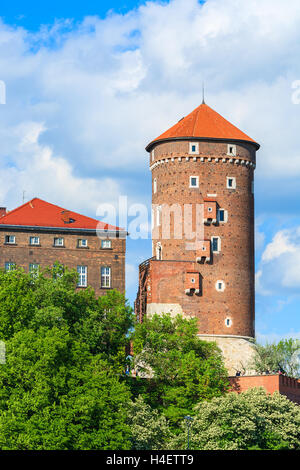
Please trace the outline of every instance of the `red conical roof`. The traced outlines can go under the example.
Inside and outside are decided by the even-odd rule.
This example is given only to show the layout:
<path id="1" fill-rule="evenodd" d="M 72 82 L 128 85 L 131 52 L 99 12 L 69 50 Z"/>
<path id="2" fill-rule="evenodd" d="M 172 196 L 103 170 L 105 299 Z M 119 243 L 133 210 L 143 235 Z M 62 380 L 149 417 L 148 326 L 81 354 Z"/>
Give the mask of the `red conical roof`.
<path id="1" fill-rule="evenodd" d="M 146 150 L 150 151 L 151 147 L 157 142 L 164 140 L 180 139 L 187 138 L 210 139 L 216 140 L 245 141 L 252 143 L 259 149 L 259 144 L 224 118 L 219 114 L 207 105 L 203 103 L 188 115 L 182 119 L 169 129 L 147 145 Z"/>

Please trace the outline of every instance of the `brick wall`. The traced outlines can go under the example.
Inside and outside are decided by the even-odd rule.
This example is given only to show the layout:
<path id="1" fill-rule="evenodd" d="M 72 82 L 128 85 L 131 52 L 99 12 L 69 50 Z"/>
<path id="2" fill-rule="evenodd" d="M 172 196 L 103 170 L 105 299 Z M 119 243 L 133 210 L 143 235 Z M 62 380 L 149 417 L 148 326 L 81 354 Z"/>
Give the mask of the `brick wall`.
<path id="1" fill-rule="evenodd" d="M 152 261 L 148 274 L 147 293 L 144 297 L 148 306 L 160 304 L 180 305 L 184 314 L 197 316 L 199 325 L 199 334 L 224 334 L 254 337 L 254 198 L 252 189 L 255 159 L 255 147 L 247 143 L 236 143 L 236 157 L 227 156 L 227 142 L 199 141 L 199 155 L 189 155 L 189 140 L 165 142 L 156 144 L 154 150 L 154 160 L 150 153 L 150 163 L 152 170 L 153 187 L 156 179 L 156 190 L 152 195 L 153 204 L 162 207 L 161 227 L 156 226 L 157 217 L 154 212 L 153 245 L 153 256 L 158 242 L 162 249 L 162 261 Z M 174 216 L 171 211 L 170 222 L 170 239 L 164 238 L 163 232 L 165 204 L 169 205 L 176 204 L 184 214 L 184 206 L 190 204 L 195 208 L 196 204 L 202 204 L 207 197 L 216 201 L 217 206 L 227 211 L 227 222 L 203 224 L 201 238 L 209 241 L 213 237 L 219 237 L 221 246 L 220 253 L 211 253 L 210 262 L 196 263 L 199 252 L 187 248 L 187 243 L 194 240 L 187 240 L 183 232 L 183 238 L 178 240 L 178 234 L 174 236 Z M 191 270 L 199 273 L 201 281 L 201 295 L 186 295 L 184 287 L 184 277 L 186 272 Z M 198 176 L 199 188 L 190 188 L 190 176 Z M 227 177 L 235 177 L 236 189 L 227 189 Z M 217 281 L 223 281 L 225 288 L 221 291 L 217 291 L 216 286 Z M 196 229 L 195 210 L 192 220 L 192 230 Z M 230 325 L 226 326 L 225 321 L 229 321 Z"/>
<path id="2" fill-rule="evenodd" d="M 231 386 L 231 391 L 234 391 L 238 393 L 244 392 L 248 389 L 258 387 L 263 387 L 268 393 L 273 394 L 276 390 L 283 395 L 287 396 L 290 400 L 296 403 L 300 404 L 300 381 L 292 378 L 277 374 L 275 375 L 245 376 L 237 377 L 229 377 L 230 382 Z"/>
<path id="3" fill-rule="evenodd" d="M 46 232 L 38 229 L 34 231 L 9 230 L 4 227 L 0 227 L 0 267 L 4 268 L 6 262 L 11 262 L 23 268 L 27 273 L 29 269 L 29 264 L 38 264 L 42 267 L 51 266 L 56 262 L 68 267 L 76 270 L 78 265 L 83 265 L 88 267 L 88 285 L 94 288 L 97 295 L 103 295 L 108 290 L 101 288 L 100 281 L 100 269 L 105 266 L 110 267 L 112 276 L 111 287 L 123 292 L 125 291 L 125 239 L 118 238 L 112 239 L 112 249 L 101 249 L 101 241 L 95 232 L 91 233 Z M 14 235 L 16 238 L 16 245 L 5 244 L 5 235 Z M 29 245 L 29 237 L 37 235 L 40 239 L 40 246 Z M 64 247 L 59 247 L 54 246 L 54 237 L 64 237 Z M 88 248 L 78 248 L 78 240 L 83 238 L 88 240 Z"/>

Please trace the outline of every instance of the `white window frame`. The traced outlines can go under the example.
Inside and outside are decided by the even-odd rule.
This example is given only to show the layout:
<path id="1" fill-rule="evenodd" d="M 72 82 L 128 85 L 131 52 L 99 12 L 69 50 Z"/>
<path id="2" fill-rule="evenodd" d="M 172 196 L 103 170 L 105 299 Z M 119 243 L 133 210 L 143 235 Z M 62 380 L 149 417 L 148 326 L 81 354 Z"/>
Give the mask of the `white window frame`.
<path id="1" fill-rule="evenodd" d="M 199 176 L 193 175 L 191 175 L 189 181 L 189 188 L 199 188 Z M 196 180 L 196 185 L 192 185 L 192 178 L 195 178 Z"/>
<path id="2" fill-rule="evenodd" d="M 232 144 L 228 144 L 227 147 L 227 155 L 230 156 L 236 156 L 236 145 Z M 232 153 L 230 150 L 232 147 Z"/>
<path id="3" fill-rule="evenodd" d="M 229 177 L 226 177 L 226 185 L 227 189 L 236 189 L 236 178 L 231 176 L 227 176 Z M 229 185 L 229 180 L 232 180 L 232 186 Z"/>
<path id="4" fill-rule="evenodd" d="M 153 183 L 153 193 L 156 194 L 157 192 L 157 180 L 158 179 L 154 178 Z"/>
<path id="5" fill-rule="evenodd" d="M 40 265 L 36 263 L 29 263 L 29 274 L 33 277 L 37 277 L 39 273 Z"/>
<path id="6" fill-rule="evenodd" d="M 215 285 L 216 290 L 219 292 L 224 292 L 226 285 L 225 287 L 225 282 L 222 280 L 217 280 L 216 284 Z M 221 288 L 220 286 L 221 283 Z"/>
<path id="7" fill-rule="evenodd" d="M 160 242 L 159 241 L 156 245 L 156 253 L 155 253 L 157 261 L 158 260 L 162 260 L 162 246 Z"/>
<path id="8" fill-rule="evenodd" d="M 103 239 L 105 240 L 101 240 L 101 248 L 104 249 L 110 249 L 112 248 L 112 244 L 111 240 L 107 239 Z"/>
<path id="9" fill-rule="evenodd" d="M 220 253 L 221 249 L 221 238 L 218 236 L 212 236 L 211 239 L 211 248 L 213 253 Z M 218 250 L 213 250 L 213 239 L 217 239 L 218 241 Z"/>
<path id="10" fill-rule="evenodd" d="M 40 238 L 36 236 L 31 236 L 29 239 L 29 244 L 32 245 L 39 245 L 40 243 Z"/>
<path id="11" fill-rule="evenodd" d="M 228 219 L 228 211 L 222 208 L 219 208 L 218 211 L 217 217 L 218 223 L 222 224 L 227 223 Z M 222 222 L 220 219 L 220 212 L 223 211 L 224 215 L 224 219 Z"/>
<path id="12" fill-rule="evenodd" d="M 13 235 L 6 235 L 5 238 L 5 243 L 8 244 L 15 244 L 16 242 L 16 237 Z"/>
<path id="13" fill-rule="evenodd" d="M 78 247 L 80 247 L 84 248 L 88 247 L 88 240 L 86 239 L 78 239 Z M 81 243 L 84 242 L 86 243 Z"/>
<path id="14" fill-rule="evenodd" d="M 197 142 L 189 142 L 189 154 L 196 155 L 194 154 L 199 154 L 199 143 Z M 192 146 L 195 146 L 195 151 L 192 150 Z"/>
<path id="15" fill-rule="evenodd" d="M 156 225 L 159 226 L 161 225 L 162 213 L 162 207 L 160 206 L 157 207 L 156 216 Z"/>
<path id="16" fill-rule="evenodd" d="M 16 264 L 17 263 L 12 262 L 5 262 L 5 272 L 9 272 L 13 270 L 14 268 L 15 270 Z"/>
<path id="17" fill-rule="evenodd" d="M 60 246 L 60 247 L 64 246 L 64 238 L 62 237 L 55 237 L 54 240 L 54 246 Z M 61 241 L 62 241 L 62 243 L 58 242 Z"/>
<path id="18" fill-rule="evenodd" d="M 79 278 L 77 286 L 80 287 L 87 287 L 87 280 L 88 270 L 87 266 L 79 265 L 77 267 L 77 272 L 79 276 Z"/>
<path id="19" fill-rule="evenodd" d="M 101 288 L 111 288 L 111 267 L 107 266 L 102 266 L 104 267 L 101 267 L 100 275 L 101 279 Z"/>

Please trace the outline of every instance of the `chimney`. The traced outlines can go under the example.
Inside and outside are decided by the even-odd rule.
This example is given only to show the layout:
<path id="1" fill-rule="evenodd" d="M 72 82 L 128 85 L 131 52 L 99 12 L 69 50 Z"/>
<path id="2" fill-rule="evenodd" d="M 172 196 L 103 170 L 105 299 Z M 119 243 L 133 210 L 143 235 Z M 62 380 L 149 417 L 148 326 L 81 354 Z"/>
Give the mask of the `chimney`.
<path id="1" fill-rule="evenodd" d="M 5 215 L 6 215 L 7 212 L 6 207 L 0 207 L 0 218 Z"/>

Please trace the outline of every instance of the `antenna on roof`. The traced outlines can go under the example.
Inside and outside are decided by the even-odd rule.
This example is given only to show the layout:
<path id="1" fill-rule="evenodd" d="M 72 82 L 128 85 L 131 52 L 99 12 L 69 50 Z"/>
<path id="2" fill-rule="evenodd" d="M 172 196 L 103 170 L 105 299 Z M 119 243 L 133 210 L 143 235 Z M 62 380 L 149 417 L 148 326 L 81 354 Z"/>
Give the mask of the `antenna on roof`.
<path id="1" fill-rule="evenodd" d="M 203 97 L 202 101 L 202 104 L 205 104 L 205 95 L 204 80 L 202 83 L 202 99 Z"/>

